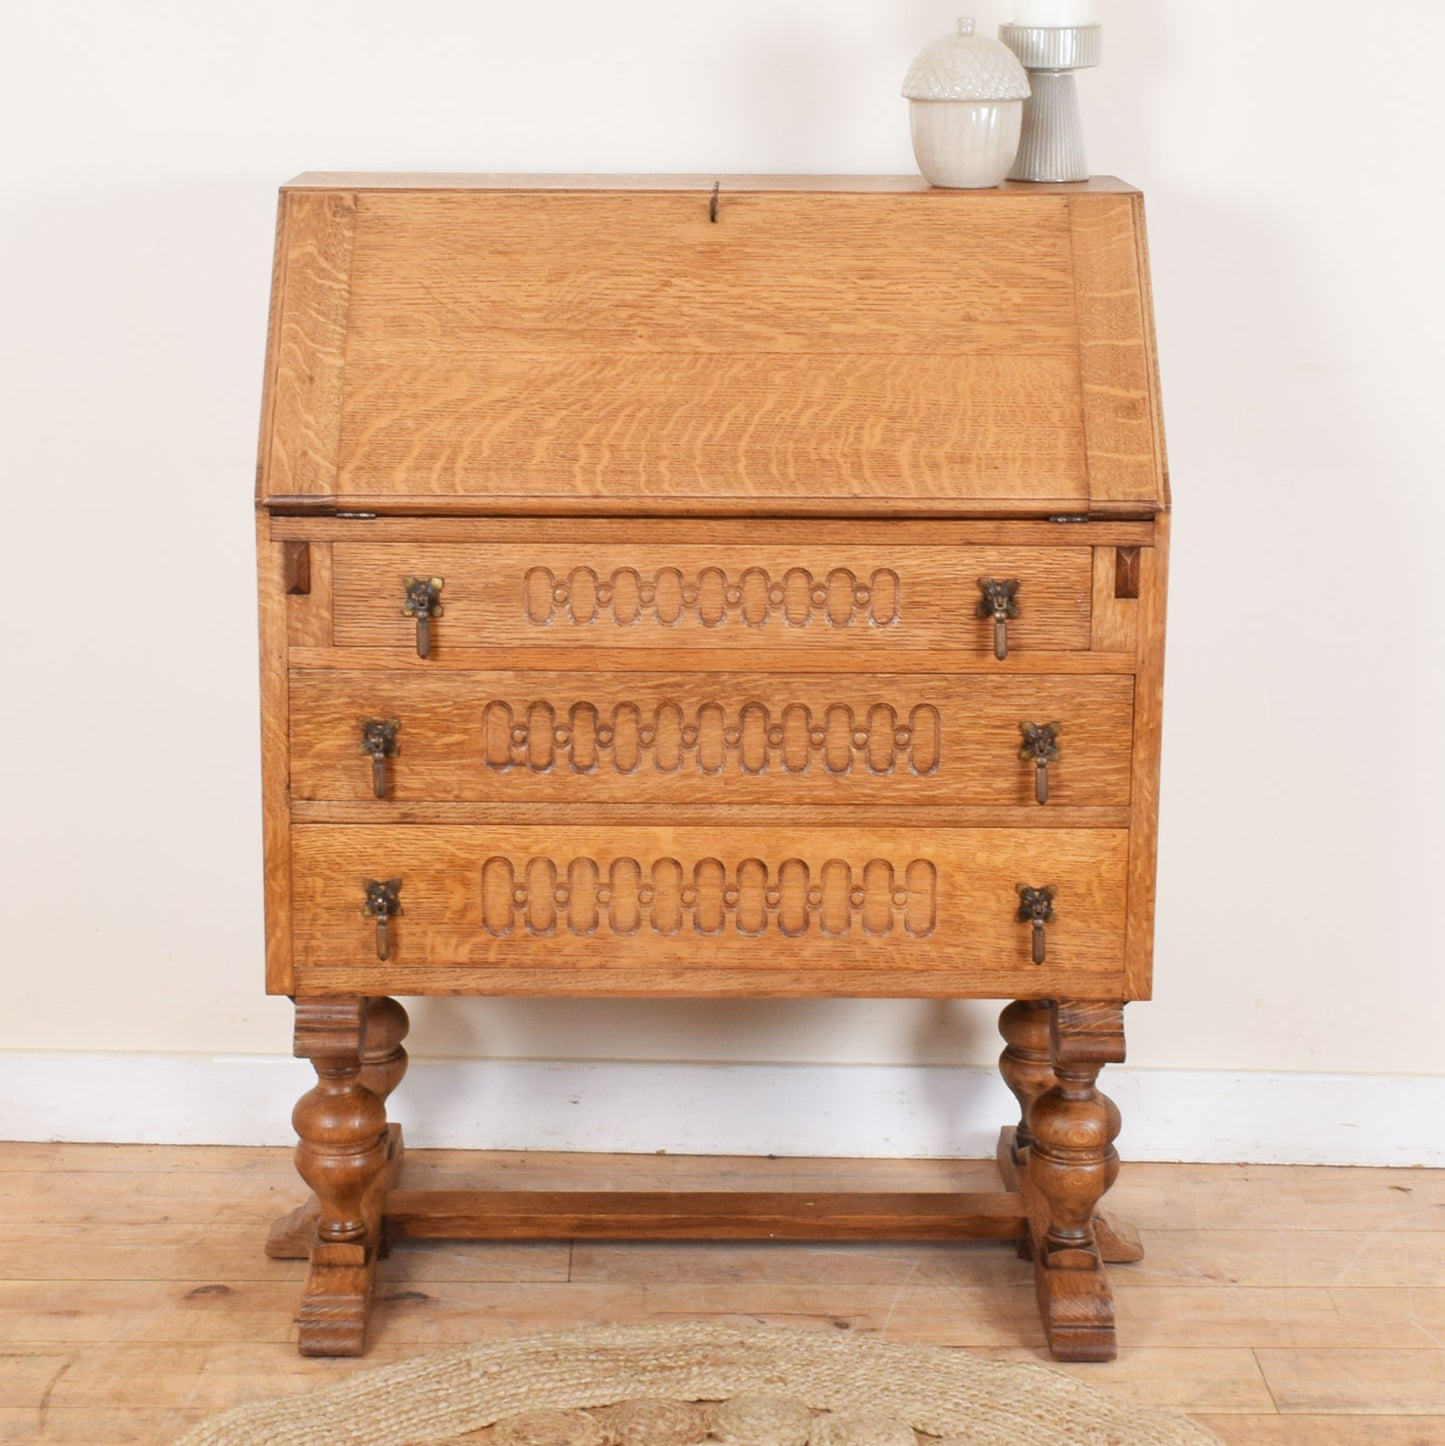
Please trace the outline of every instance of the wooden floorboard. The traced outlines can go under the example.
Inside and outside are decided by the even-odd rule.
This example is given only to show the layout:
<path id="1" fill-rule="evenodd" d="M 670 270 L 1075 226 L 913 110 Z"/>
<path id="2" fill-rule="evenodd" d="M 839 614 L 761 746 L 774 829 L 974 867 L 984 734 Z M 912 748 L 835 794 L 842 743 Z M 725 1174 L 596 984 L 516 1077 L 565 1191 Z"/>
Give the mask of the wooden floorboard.
<path id="1" fill-rule="evenodd" d="M 962 1347 L 993 1358 L 1046 1362 L 1029 1269 L 1007 1244 L 798 1243 L 404 1242 L 383 1263 L 372 1346 L 362 1361 L 301 1359 L 292 1319 L 305 1266 L 262 1254 L 266 1225 L 300 1198 L 288 1149 L 0 1143 L 0 1442 L 164 1446 L 211 1413 L 242 1402 L 300 1393 L 433 1348 L 504 1334 L 593 1323 L 694 1319 L 872 1332 L 888 1339 Z M 1057 1367 L 1121 1398 L 1189 1411 L 1233 1446 L 1445 1446 L 1445 1171 L 1223 1166 L 1126 1165 L 1109 1206 L 1140 1227 L 1147 1253 L 1140 1265 L 1112 1268 L 1122 1349 L 1114 1364 Z M 413 1189 L 979 1191 L 995 1185 L 993 1162 L 756 1160 L 511 1154 L 453 1151 L 410 1154 L 404 1184 Z"/>

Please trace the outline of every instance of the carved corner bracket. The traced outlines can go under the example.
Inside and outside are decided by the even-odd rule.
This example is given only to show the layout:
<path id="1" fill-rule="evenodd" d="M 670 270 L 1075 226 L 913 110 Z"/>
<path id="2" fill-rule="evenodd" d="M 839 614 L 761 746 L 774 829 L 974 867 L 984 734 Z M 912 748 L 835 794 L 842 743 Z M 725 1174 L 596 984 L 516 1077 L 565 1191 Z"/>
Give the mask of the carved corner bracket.
<path id="1" fill-rule="evenodd" d="M 1123 1003 L 1062 1000 L 1052 1003 L 1050 1025 L 1051 1051 L 1055 1065 L 1092 1065 L 1102 1067 L 1105 1063 L 1124 1063 L 1126 1052 L 1123 1019 Z"/>

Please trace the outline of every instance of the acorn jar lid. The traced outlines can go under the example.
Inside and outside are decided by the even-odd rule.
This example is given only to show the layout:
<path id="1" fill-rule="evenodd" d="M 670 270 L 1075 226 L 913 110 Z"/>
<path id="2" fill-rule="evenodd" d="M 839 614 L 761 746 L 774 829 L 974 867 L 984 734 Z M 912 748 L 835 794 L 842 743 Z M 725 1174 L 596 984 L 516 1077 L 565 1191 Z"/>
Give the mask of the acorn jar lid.
<path id="1" fill-rule="evenodd" d="M 959 19 L 957 32 L 935 40 L 919 53 L 906 75 L 901 94 L 911 100 L 954 101 L 999 101 L 1024 100 L 1031 95 L 1026 71 L 1012 51 L 1001 42 L 974 33 L 975 23 L 972 18 Z"/>

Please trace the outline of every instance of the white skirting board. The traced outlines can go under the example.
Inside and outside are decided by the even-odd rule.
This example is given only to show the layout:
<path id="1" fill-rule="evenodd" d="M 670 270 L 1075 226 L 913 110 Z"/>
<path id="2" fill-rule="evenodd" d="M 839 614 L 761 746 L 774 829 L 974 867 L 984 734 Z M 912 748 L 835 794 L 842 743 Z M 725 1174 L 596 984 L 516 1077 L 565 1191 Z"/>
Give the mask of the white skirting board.
<path id="1" fill-rule="evenodd" d="M 415 1061 L 392 1103 L 411 1147 L 737 1155 L 982 1158 L 992 1155 L 999 1126 L 1015 1119 L 1013 1101 L 994 1071 L 981 1068 L 820 1065 L 490 1061 Z M 1445 1140 L 1434 1125 L 1445 1116 L 1445 1078 L 1432 1076 L 1285 1074 L 1150 1070 L 1107 1068 L 1100 1081 L 1122 1110 L 1121 1156 L 1134 1160 L 1396 1166 L 1445 1166 Z M 315 1079 L 307 1063 L 283 1057 L 14 1052 L 0 1056 L 0 1139 L 242 1145 L 291 1144 L 290 1107 Z"/>

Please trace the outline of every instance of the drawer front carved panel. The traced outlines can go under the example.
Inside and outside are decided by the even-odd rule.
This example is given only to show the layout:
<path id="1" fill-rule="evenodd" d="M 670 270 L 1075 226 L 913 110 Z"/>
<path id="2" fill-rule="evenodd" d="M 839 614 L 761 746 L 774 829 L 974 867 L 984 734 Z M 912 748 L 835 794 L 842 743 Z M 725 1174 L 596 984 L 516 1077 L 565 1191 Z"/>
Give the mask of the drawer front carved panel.
<path id="1" fill-rule="evenodd" d="M 879 978 L 862 992 L 885 993 L 888 971 L 973 970 L 1000 986 L 1105 988 L 1120 968 L 1127 869 L 1127 832 L 1121 829 L 930 829 L 857 825 L 785 827 L 737 823 L 656 828 L 598 822 L 561 825 L 297 825 L 293 830 L 296 946 L 306 988 L 322 992 L 345 977 L 384 992 L 408 992 L 409 970 L 437 970 L 436 979 L 484 988 L 488 968 L 585 970 L 589 987 L 608 992 L 608 971 L 668 968 L 688 977 L 706 969 L 872 971 Z M 389 958 L 383 966 L 376 961 L 374 921 L 360 907 L 366 879 L 399 879 L 404 911 L 389 923 Z M 1020 883 L 1055 889 L 1045 966 L 1033 964 L 1031 928 L 1018 920 Z"/>
<path id="2" fill-rule="evenodd" d="M 358 749 L 358 719 L 398 720 L 397 753 L 386 762 L 388 802 L 640 802 L 785 803 L 810 801 L 888 805 L 1012 805 L 1037 809 L 1037 765 L 1021 755 L 1021 724 L 1033 714 L 1060 722 L 1059 758 L 1050 764 L 1049 807 L 1122 807 L 1128 802 L 1134 680 L 1128 677 L 929 675 L 601 672 L 422 672 L 305 670 L 292 674 L 292 790 L 297 799 L 376 802 L 370 762 Z"/>
<path id="3" fill-rule="evenodd" d="M 648 622 L 671 628 L 693 617 L 707 628 L 733 623 L 760 629 L 773 620 L 785 626 L 803 627 L 818 620 L 839 629 L 857 622 L 886 627 L 898 623 L 902 607 L 898 574 L 881 568 L 862 578 L 847 568 L 833 568 L 824 578 L 796 566 L 776 578 L 763 568 L 749 567 L 732 577 L 723 567 L 709 566 L 690 576 L 671 566 L 645 576 L 632 567 L 618 568 L 601 577 L 594 568 L 582 566 L 560 578 L 545 566 L 531 569 L 524 580 L 524 607 L 529 622 L 544 626 L 560 620 L 583 626 L 602 621 L 624 626 Z"/>
<path id="4" fill-rule="evenodd" d="M 897 868 L 886 859 L 872 859 L 860 865 L 829 858 L 815 874 L 803 859 L 788 858 L 773 866 L 755 857 L 732 863 L 711 857 L 689 864 L 672 857 L 655 859 L 645 868 L 636 858 L 617 858 L 604 868 L 593 858 L 517 860 L 498 856 L 487 860 L 482 869 L 482 923 L 487 932 L 502 938 L 518 932 L 542 938 L 564 929 L 580 937 L 631 936 L 644 929 L 668 938 L 690 933 L 713 938 L 730 930 L 758 938 L 772 930 L 789 938 L 803 937 L 813 925 L 826 937 L 844 937 L 856 926 L 873 937 L 886 937 L 899 928 L 911 938 L 927 938 L 934 930 L 936 907 L 936 866 L 920 859 Z"/>
<path id="5" fill-rule="evenodd" d="M 857 523 L 853 541 L 818 545 L 770 543 L 764 528 L 754 543 L 725 547 L 648 541 L 640 525 L 638 543 L 578 544 L 576 525 L 558 529 L 555 542 L 339 541 L 334 546 L 334 640 L 337 646 L 416 652 L 416 624 L 395 603 L 405 577 L 444 577 L 445 614 L 431 625 L 430 659 L 443 665 L 449 651 L 494 647 L 704 648 L 721 652 L 767 646 L 803 651 L 873 649 L 880 658 L 895 649 L 950 649 L 994 655 L 994 624 L 978 616 L 980 576 L 1018 579 L 1017 616 L 1008 623 L 1010 655 L 1089 649 L 1093 580 L 1092 549 L 1086 546 L 1016 547 L 898 544 L 879 528 Z"/>
<path id="6" fill-rule="evenodd" d="M 668 700 L 645 711 L 629 702 L 601 709 L 591 702 L 578 702 L 563 710 L 546 701 L 524 708 L 493 700 L 482 709 L 486 768 L 505 771 L 520 766 L 543 772 L 558 766 L 583 775 L 605 768 L 627 775 L 647 766 L 664 775 L 678 772 L 762 774 L 772 767 L 798 775 L 817 765 L 836 775 L 865 770 L 879 776 L 903 767 L 921 776 L 936 775 L 939 765 L 939 716 L 936 707 L 922 703 L 903 714 L 889 703 L 874 704 L 861 713 L 848 703 L 832 703 L 816 715 L 807 703 L 788 703 L 775 716 L 766 704 L 754 701 L 735 707 L 711 701 L 692 708 Z"/>

